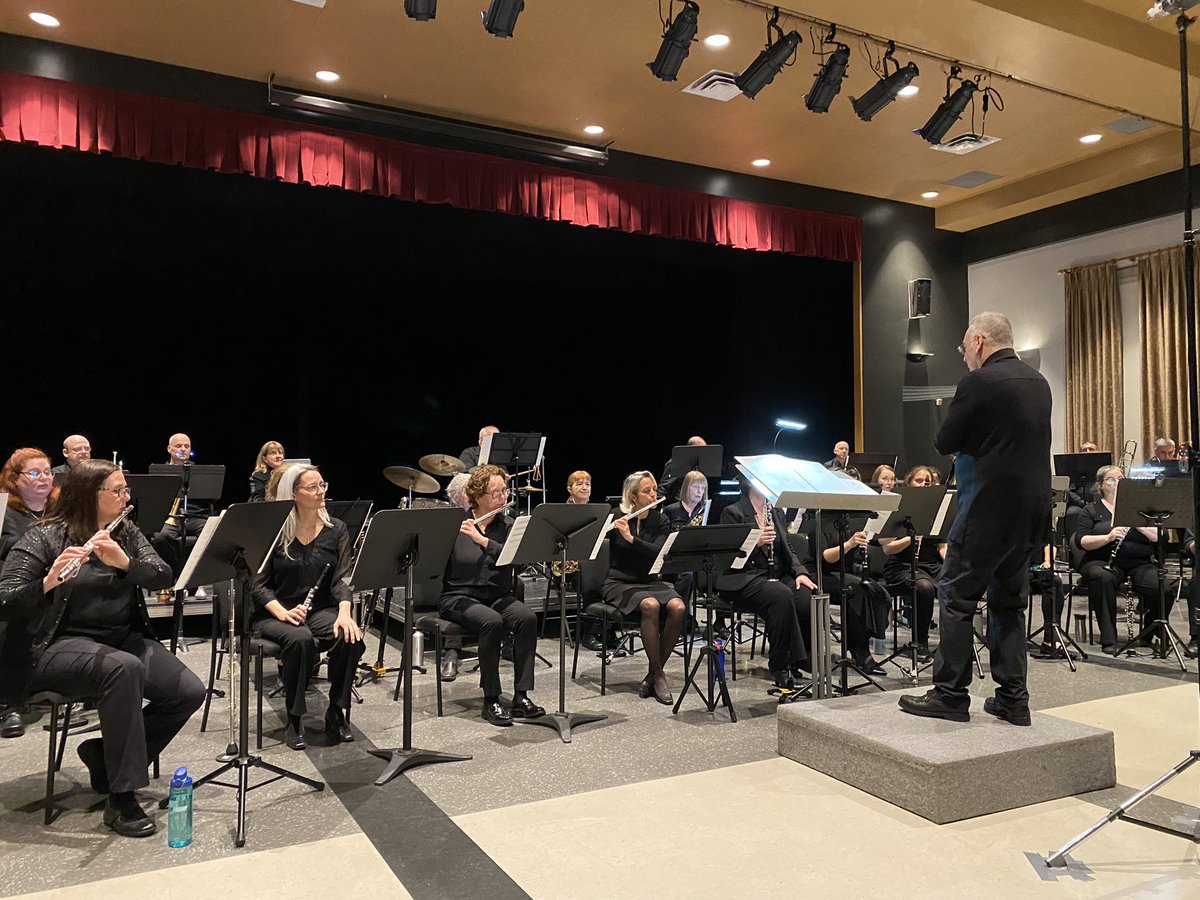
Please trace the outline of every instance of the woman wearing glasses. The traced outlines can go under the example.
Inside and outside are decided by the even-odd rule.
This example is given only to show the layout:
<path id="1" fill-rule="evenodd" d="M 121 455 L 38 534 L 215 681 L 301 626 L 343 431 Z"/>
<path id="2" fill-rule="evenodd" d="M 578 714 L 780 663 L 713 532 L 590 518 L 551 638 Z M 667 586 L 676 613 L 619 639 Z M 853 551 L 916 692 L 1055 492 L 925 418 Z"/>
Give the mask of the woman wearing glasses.
<path id="1" fill-rule="evenodd" d="M 127 520 L 110 532 L 103 527 L 117 518 L 130 499 L 123 472 L 107 461 L 92 459 L 79 463 L 66 479 L 52 516 L 30 528 L 7 555 L 0 581 L 0 620 L 11 623 L 0 657 L 0 684 L 12 702 L 19 702 L 30 693 L 47 690 L 96 700 L 103 737 L 83 741 L 77 751 L 89 771 L 92 790 L 109 795 L 103 814 L 105 824 L 122 836 L 142 837 L 155 833 L 155 822 L 140 809 L 133 792 L 148 785 L 147 763 L 158 757 L 205 698 L 205 688 L 198 678 L 152 636 L 142 591 L 168 586 L 171 570 L 153 550 L 137 526 Z M 74 573 L 67 567 L 75 561 L 82 563 Z M 91 552 L 80 546 L 91 541 Z"/>
<path id="2" fill-rule="evenodd" d="M 20 448 L 13 453 L 0 471 L 0 491 L 9 495 L 0 536 L 0 562 L 34 522 L 42 519 L 58 494 L 47 453 L 37 448 Z"/>
<path id="3" fill-rule="evenodd" d="M 269 480 L 272 474 L 281 464 L 285 458 L 284 447 L 278 441 L 268 441 L 261 447 L 257 457 L 255 466 L 249 478 L 250 502 L 261 501 L 265 500 Z"/>
<path id="4" fill-rule="evenodd" d="M 464 491 L 470 508 L 462 523 L 443 580 L 443 592 L 439 601 L 439 615 L 478 635 L 478 656 L 481 687 L 485 698 L 481 718 L 499 727 L 511 726 L 514 718 L 530 719 L 544 715 L 545 711 L 527 696 L 534 686 L 534 662 L 536 646 L 536 615 L 515 595 L 515 572 L 511 566 L 497 566 L 497 561 L 513 522 L 501 510 L 508 505 L 509 490 L 504 469 L 488 464 L 473 468 Z M 507 631 L 513 635 L 514 690 L 510 709 L 500 702 L 501 688 L 499 665 L 502 638 Z M 475 522 L 487 515 L 486 521 Z"/>
<path id="5" fill-rule="evenodd" d="M 1132 588 L 1142 599 L 1144 625 L 1153 622 L 1157 595 L 1157 566 L 1154 556 L 1154 544 L 1157 540 L 1157 528 L 1112 527 L 1119 482 L 1124 478 L 1122 468 L 1108 465 L 1097 472 L 1100 498 L 1084 506 L 1077 520 L 1072 542 L 1084 553 L 1078 567 L 1089 596 L 1089 602 L 1097 617 L 1103 652 L 1112 654 L 1117 649 L 1116 612 L 1117 591 L 1128 578 Z M 1174 588 L 1167 592 L 1167 612 L 1174 601 Z"/>
<path id="6" fill-rule="evenodd" d="M 886 586 L 893 595 L 901 595 L 905 600 L 905 613 L 910 619 L 912 630 L 912 643 L 915 647 L 918 662 L 928 662 L 931 658 L 928 644 L 936 591 L 936 584 L 947 549 L 944 539 L 917 535 L 915 583 L 913 579 L 912 559 L 914 550 L 908 537 L 879 539 L 885 555 L 884 572 Z M 937 485 L 935 470 L 927 466 L 915 466 L 904 477 L 904 487 L 913 488 Z"/>
<path id="7" fill-rule="evenodd" d="M 355 668 L 365 649 L 360 630 L 351 613 L 352 592 L 347 582 L 352 563 L 352 544 L 346 524 L 325 512 L 326 484 L 316 466 L 291 464 L 279 479 L 276 500 L 293 500 L 295 505 L 284 524 L 279 542 L 252 584 L 250 593 L 259 610 L 254 629 L 282 647 L 282 661 L 287 713 L 286 745 L 294 750 L 306 749 L 302 718 L 307 710 L 306 691 L 320 648 L 329 647 L 329 705 L 325 718 L 325 733 L 331 743 L 354 740 L 347 717 Z"/>

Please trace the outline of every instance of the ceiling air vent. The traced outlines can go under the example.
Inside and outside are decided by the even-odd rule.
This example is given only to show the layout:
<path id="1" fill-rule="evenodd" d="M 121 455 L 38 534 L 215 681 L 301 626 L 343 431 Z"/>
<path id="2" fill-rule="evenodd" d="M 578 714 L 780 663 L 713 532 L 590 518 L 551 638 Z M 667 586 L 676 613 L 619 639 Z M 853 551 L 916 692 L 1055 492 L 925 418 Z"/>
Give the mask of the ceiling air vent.
<path id="1" fill-rule="evenodd" d="M 977 170 L 973 170 L 957 177 L 943 182 L 944 185 L 957 187 L 965 189 L 974 188 L 986 183 L 999 179 L 1002 176 L 995 174 Z"/>
<path id="2" fill-rule="evenodd" d="M 322 8 L 325 6 L 326 0 L 293 0 L 296 2 L 315 7 Z"/>
<path id="3" fill-rule="evenodd" d="M 959 155 L 964 155 L 998 142 L 999 138 L 968 132 L 949 139 L 939 144 L 931 145 L 933 150 Z"/>
<path id="4" fill-rule="evenodd" d="M 1132 115 L 1128 115 L 1102 125 L 1106 129 L 1125 134 L 1131 134 L 1150 128 L 1152 123 L 1142 118 Z"/>
<path id="5" fill-rule="evenodd" d="M 736 74 L 717 70 L 710 70 L 682 90 L 684 92 L 719 101 L 727 101 L 741 93 L 734 82 Z"/>

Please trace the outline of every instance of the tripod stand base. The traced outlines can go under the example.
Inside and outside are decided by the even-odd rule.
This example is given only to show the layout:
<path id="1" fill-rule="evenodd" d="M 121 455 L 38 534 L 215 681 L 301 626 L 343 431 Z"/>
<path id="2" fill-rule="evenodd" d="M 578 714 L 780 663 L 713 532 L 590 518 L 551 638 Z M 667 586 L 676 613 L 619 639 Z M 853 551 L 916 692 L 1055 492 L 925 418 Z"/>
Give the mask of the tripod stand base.
<path id="1" fill-rule="evenodd" d="M 371 754 L 388 761 L 388 765 L 374 782 L 376 786 L 385 784 L 393 778 L 409 769 L 425 765 L 469 760 L 473 757 L 452 754 L 418 748 L 371 749 Z"/>
<path id="2" fill-rule="evenodd" d="M 553 729 L 557 731 L 563 743 L 570 743 L 572 738 L 572 729 L 577 726 L 605 720 L 609 716 L 601 714 L 587 714 L 563 712 L 557 712 L 531 719 L 516 720 L 524 724 L 539 725 Z"/>
<path id="3" fill-rule="evenodd" d="M 1175 633 L 1169 622 L 1163 619 L 1157 619 L 1145 627 L 1131 640 L 1127 642 L 1117 650 L 1114 656 L 1119 657 L 1136 645 L 1149 643 L 1151 639 L 1157 636 L 1160 644 L 1153 654 L 1153 658 L 1160 659 L 1168 659 L 1168 650 L 1173 653 L 1181 671 L 1186 672 L 1186 666 L 1180 648 L 1186 647 L 1186 643 Z"/>

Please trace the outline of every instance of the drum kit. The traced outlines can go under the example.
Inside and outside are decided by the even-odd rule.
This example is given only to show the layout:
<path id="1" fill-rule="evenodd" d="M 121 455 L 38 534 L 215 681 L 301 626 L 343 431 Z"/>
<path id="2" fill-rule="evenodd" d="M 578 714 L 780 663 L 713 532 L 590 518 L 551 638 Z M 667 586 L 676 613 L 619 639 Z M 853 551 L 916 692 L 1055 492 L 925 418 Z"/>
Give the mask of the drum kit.
<path id="1" fill-rule="evenodd" d="M 466 465 L 456 457 L 445 454 L 430 454 L 419 458 L 419 469 L 400 465 L 388 466 L 382 472 L 386 479 L 406 491 L 406 496 L 401 500 L 400 508 L 411 509 L 443 508 L 452 506 L 450 502 L 440 498 L 424 496 L 414 497 L 414 494 L 425 495 L 442 493 L 443 486 L 434 476 L 450 477 L 466 471 Z"/>

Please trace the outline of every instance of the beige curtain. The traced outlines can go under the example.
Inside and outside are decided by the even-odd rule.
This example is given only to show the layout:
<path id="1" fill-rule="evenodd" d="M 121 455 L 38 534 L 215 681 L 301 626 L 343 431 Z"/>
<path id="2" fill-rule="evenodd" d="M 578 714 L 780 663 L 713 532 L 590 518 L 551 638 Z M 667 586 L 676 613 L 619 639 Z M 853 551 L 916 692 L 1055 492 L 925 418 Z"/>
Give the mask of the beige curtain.
<path id="1" fill-rule="evenodd" d="M 1191 427 L 1188 405 L 1188 379 L 1196 378 L 1200 367 L 1188 364 L 1186 349 L 1186 317 L 1185 256 L 1183 246 L 1159 250 L 1138 260 L 1140 291 L 1140 341 L 1142 368 L 1142 456 L 1151 456 L 1156 438 L 1169 437 L 1178 442 L 1190 439 Z M 1200 288 L 1200 265 L 1197 265 L 1197 284 Z"/>
<path id="2" fill-rule="evenodd" d="M 1123 363 L 1121 314 L 1116 261 L 1073 269 L 1065 272 L 1067 423 L 1067 444 L 1072 453 L 1084 440 L 1094 440 L 1100 450 L 1111 450 L 1115 459 L 1119 457 L 1124 441 L 1122 367 Z"/>

